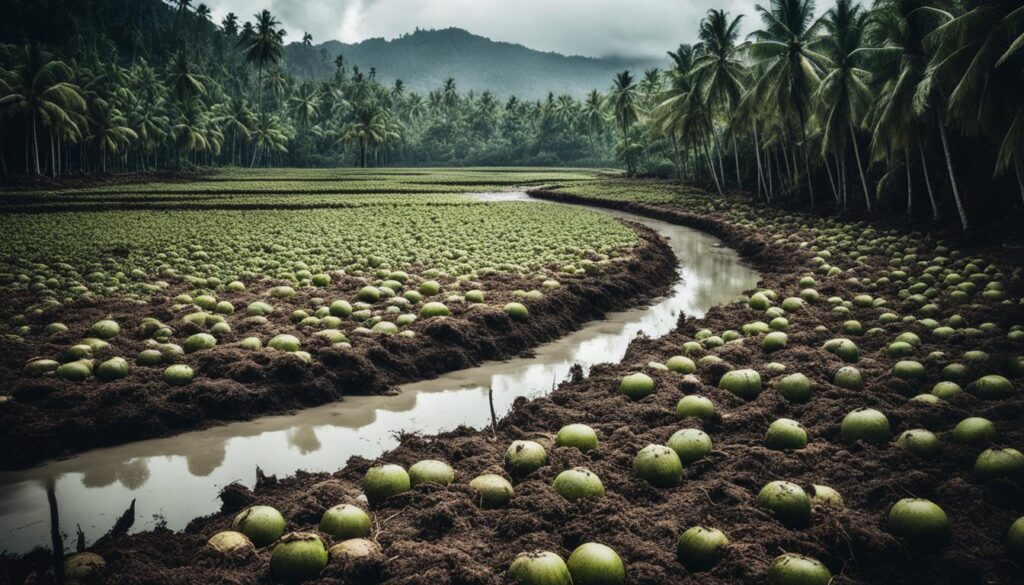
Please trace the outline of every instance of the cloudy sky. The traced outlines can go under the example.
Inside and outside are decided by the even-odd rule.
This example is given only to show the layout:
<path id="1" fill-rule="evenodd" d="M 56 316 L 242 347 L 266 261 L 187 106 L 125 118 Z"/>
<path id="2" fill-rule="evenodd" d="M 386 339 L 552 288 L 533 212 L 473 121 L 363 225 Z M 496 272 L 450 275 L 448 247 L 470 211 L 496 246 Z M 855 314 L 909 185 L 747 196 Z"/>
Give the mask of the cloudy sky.
<path id="1" fill-rule="evenodd" d="M 710 7 L 722 7 L 735 14 L 746 13 L 744 33 L 760 25 L 753 15 L 755 1 L 747 0 L 206 0 L 218 22 L 230 10 L 245 20 L 258 10 L 266 8 L 276 15 L 289 33 L 288 41 L 299 41 L 303 32 L 311 32 L 316 43 L 332 39 L 351 43 L 374 37 L 392 38 L 419 28 L 459 27 L 495 40 L 519 43 L 534 49 L 591 56 L 619 55 L 636 56 L 660 56 L 680 43 L 693 41 L 698 21 Z M 833 1 L 819 0 L 819 13 L 824 11 Z"/>

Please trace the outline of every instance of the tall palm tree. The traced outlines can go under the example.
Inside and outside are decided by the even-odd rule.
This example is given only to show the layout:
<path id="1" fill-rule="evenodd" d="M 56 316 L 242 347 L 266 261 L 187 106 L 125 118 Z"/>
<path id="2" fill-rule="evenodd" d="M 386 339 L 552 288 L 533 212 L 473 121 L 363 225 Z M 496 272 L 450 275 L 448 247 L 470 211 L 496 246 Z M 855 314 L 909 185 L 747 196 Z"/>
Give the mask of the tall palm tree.
<path id="1" fill-rule="evenodd" d="M 836 161 L 837 181 L 832 185 L 837 200 L 847 205 L 845 183 L 846 145 L 851 142 L 854 149 L 866 207 L 869 212 L 872 208 L 872 203 L 860 158 L 855 129 L 859 129 L 871 107 L 872 95 L 869 86 L 870 74 L 860 66 L 860 53 L 868 14 L 850 0 L 837 0 L 836 5 L 827 12 L 823 21 L 827 33 L 816 39 L 814 46 L 830 59 L 834 66 L 823 79 L 818 89 L 813 96 L 821 129 L 821 154 L 827 166 L 829 153 L 833 155 Z"/>
<path id="2" fill-rule="evenodd" d="M 814 18 L 815 0 L 771 0 L 768 9 L 756 4 L 755 9 L 761 18 L 764 27 L 751 33 L 750 52 L 763 71 L 755 82 L 755 89 L 759 103 L 771 103 L 783 120 L 795 117 L 799 125 L 806 177 L 811 205 L 815 203 L 807 141 L 807 124 L 810 113 L 810 101 L 820 82 L 820 72 L 831 64 L 826 57 L 814 51 L 811 46 L 821 27 L 821 21 Z"/>
<path id="3" fill-rule="evenodd" d="M 85 111 L 86 103 L 78 87 L 70 81 L 74 78 L 70 68 L 39 45 L 25 45 L 24 51 L 19 51 L 13 68 L 8 76 L 6 93 L 0 99 L 0 113 L 8 117 L 20 117 L 26 120 L 26 149 L 31 149 L 35 176 L 41 175 L 39 151 L 39 124 L 51 128 L 75 125 L 73 113 Z"/>
<path id="4" fill-rule="evenodd" d="M 280 22 L 267 10 L 263 10 L 255 15 L 256 21 L 251 34 L 247 38 L 243 37 L 243 46 L 246 63 L 257 65 L 257 85 L 258 89 L 257 112 L 262 111 L 262 79 L 264 69 L 280 62 L 283 57 L 282 31 L 278 29 Z"/>
<path id="5" fill-rule="evenodd" d="M 594 136 L 602 132 L 606 120 L 604 108 L 604 97 L 595 89 L 588 93 L 581 107 L 580 114 L 580 124 L 587 136 L 589 141 L 592 154 L 596 154 Z"/>
<path id="6" fill-rule="evenodd" d="M 694 48 L 696 55 L 690 70 L 693 82 L 704 99 L 712 105 L 709 114 L 716 108 L 730 118 L 744 91 L 744 81 L 747 75 L 746 68 L 741 55 L 744 46 L 738 44 L 741 15 L 730 20 L 727 12 L 723 10 L 711 9 L 700 23 L 699 32 L 700 43 Z M 724 181 L 724 171 L 722 167 L 720 143 L 713 119 L 710 124 L 719 160 L 719 169 Z M 741 186 L 739 160 L 734 132 L 733 142 L 737 184 Z"/>
<path id="7" fill-rule="evenodd" d="M 96 146 L 100 153 L 101 171 L 104 175 L 107 171 L 107 154 L 115 154 L 128 149 L 132 141 L 138 139 L 138 134 L 128 126 L 128 122 L 123 113 L 107 100 L 101 99 L 92 100 L 89 109 L 89 134 L 86 141 Z"/>
<path id="8" fill-rule="evenodd" d="M 355 106 L 352 113 L 352 120 L 345 128 L 342 140 L 347 143 L 356 144 L 359 149 L 359 162 L 361 167 L 367 167 L 367 150 L 376 146 L 384 140 L 388 131 L 383 108 L 375 102 L 363 102 Z"/>
<path id="9" fill-rule="evenodd" d="M 629 131 L 632 125 L 638 121 L 640 113 L 637 102 L 637 90 L 631 73 L 627 70 L 616 74 L 609 96 L 609 104 L 615 119 L 621 131 L 624 148 L 628 148 L 629 138 Z M 631 163 L 631 157 L 627 162 L 627 171 L 630 176 L 634 175 L 636 171 L 635 165 Z"/>

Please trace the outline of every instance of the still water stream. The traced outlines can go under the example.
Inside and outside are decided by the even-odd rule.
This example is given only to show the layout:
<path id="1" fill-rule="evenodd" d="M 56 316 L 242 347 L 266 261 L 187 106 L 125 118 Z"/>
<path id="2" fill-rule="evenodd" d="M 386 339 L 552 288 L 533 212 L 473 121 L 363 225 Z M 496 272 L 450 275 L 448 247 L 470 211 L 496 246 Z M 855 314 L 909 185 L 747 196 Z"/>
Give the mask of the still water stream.
<path id="1" fill-rule="evenodd" d="M 631 340 L 640 334 L 656 338 L 672 331 L 681 313 L 701 317 L 710 307 L 730 301 L 740 292 L 756 285 L 758 274 L 712 236 L 696 230 L 617 211 L 598 211 L 643 224 L 667 238 L 679 262 L 679 279 L 666 297 L 656 299 L 647 307 L 609 314 L 606 319 L 588 323 L 576 332 L 537 348 L 533 357 L 486 363 L 479 367 L 453 372 L 431 380 L 404 385 L 397 396 L 357 396 L 289 415 L 265 417 L 166 438 L 142 441 L 88 452 L 31 469 L 0 473 L 0 551 L 21 553 L 50 543 L 47 485 L 54 484 L 65 547 L 73 547 L 76 526 L 81 526 L 89 543 L 106 533 L 133 499 L 137 500 L 134 531 L 151 529 L 160 522 L 172 529 L 183 529 L 191 519 L 219 510 L 218 491 L 234 481 L 252 487 L 257 465 L 268 475 L 288 476 L 299 470 L 332 472 L 342 467 L 351 455 L 374 458 L 397 445 L 396 433 L 407 430 L 431 435 L 465 425 L 481 429 L 490 423 L 489 388 L 498 417 L 508 412 L 515 398 L 543 396 L 568 377 L 572 366 L 579 363 L 586 374 L 594 364 L 621 361 Z M 537 201 L 520 192 L 473 195 L 488 202 L 519 201 Z"/>

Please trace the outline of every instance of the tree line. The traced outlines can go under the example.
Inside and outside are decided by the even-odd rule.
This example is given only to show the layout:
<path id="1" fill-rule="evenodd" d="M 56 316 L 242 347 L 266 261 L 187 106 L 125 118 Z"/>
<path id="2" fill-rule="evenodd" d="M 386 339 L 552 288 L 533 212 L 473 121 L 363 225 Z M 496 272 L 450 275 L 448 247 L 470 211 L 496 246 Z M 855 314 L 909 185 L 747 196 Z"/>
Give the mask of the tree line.
<path id="1" fill-rule="evenodd" d="M 771 0 L 767 6 L 756 5 L 761 27 L 741 39 L 741 18 L 713 8 L 699 24 L 698 42 L 669 53 L 675 66 L 663 75 L 655 98 L 627 72 L 619 74 L 608 97 L 621 134 L 616 150 L 630 173 L 650 173 L 669 160 L 677 177 L 703 181 L 720 193 L 732 189 L 746 189 L 768 202 L 794 198 L 808 205 L 925 215 L 938 222 L 950 213 L 967 231 L 975 214 L 994 217 L 1010 209 L 1018 218 L 1024 198 L 1024 5 L 1021 0 L 877 0 L 869 7 L 852 0 L 840 0 L 820 18 L 815 18 L 815 0 Z"/>
<path id="2" fill-rule="evenodd" d="M 284 30 L 268 10 L 243 23 L 234 13 L 214 24 L 208 6 L 176 0 L 170 6 L 151 0 L 83 0 L 83 6 L 65 6 L 71 20 L 38 25 L 63 0 L 19 1 L 25 17 L 0 27 L 0 162 L 2 174 L 52 175 L 182 168 L 211 165 L 267 166 L 390 165 L 623 165 L 629 175 L 673 177 L 718 191 L 745 190 L 770 203 L 907 213 L 940 221 L 955 218 L 966 231 L 975 218 L 995 217 L 1024 203 L 1024 33 L 1024 0 L 877 0 L 870 5 L 844 0 L 816 19 L 814 0 L 774 0 L 756 7 L 760 28 L 742 38 L 741 18 L 713 8 L 698 24 L 698 42 L 669 52 L 671 67 L 616 74 L 608 91 L 592 91 L 583 98 L 551 94 L 544 100 L 497 99 L 491 92 L 461 92 L 454 78 L 424 95 L 406 89 L 401 80 L 382 86 L 373 68 L 363 72 L 336 55 L 333 75 L 317 81 L 298 81 L 282 68 Z"/>
<path id="3" fill-rule="evenodd" d="M 612 165 L 612 138 L 603 117 L 603 97 L 596 92 L 582 101 L 567 95 L 549 95 L 546 100 L 498 99 L 492 92 L 460 92 L 455 78 L 425 95 L 407 90 L 401 79 L 385 86 L 377 81 L 375 68 L 348 67 L 342 54 L 335 57 L 335 73 L 319 81 L 301 81 L 286 73 L 283 64 L 285 30 L 267 9 L 244 22 L 231 12 L 216 26 L 206 5 L 177 0 L 173 6 L 158 5 L 128 24 L 134 32 L 120 39 L 101 26 L 84 33 L 92 38 L 83 43 L 69 33 L 66 42 L 9 44 L 0 45 L 0 170 L 6 176 L 19 173 L 57 177 L 70 174 L 145 171 L 210 165 L 275 166 L 381 165 L 385 164 L 492 165 Z M 301 43 L 311 45 L 312 37 L 306 32 Z"/>

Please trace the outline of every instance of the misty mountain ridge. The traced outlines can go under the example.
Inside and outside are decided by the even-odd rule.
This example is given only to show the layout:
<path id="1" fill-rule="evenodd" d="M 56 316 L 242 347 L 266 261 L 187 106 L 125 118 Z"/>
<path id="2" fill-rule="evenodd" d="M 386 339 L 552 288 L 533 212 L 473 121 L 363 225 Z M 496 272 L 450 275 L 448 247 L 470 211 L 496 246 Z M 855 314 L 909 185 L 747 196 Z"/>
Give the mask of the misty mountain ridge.
<path id="1" fill-rule="evenodd" d="M 318 44 L 289 43 L 285 49 L 285 64 L 289 73 L 303 79 L 318 79 L 334 74 L 336 56 L 342 55 L 349 71 L 356 65 L 365 73 L 375 68 L 378 81 L 389 85 L 400 78 L 408 90 L 424 93 L 439 87 L 450 77 L 454 78 L 460 91 L 489 91 L 502 98 L 514 95 L 523 99 L 541 99 L 550 92 L 581 97 L 593 89 L 607 91 L 614 74 L 625 69 L 632 70 L 638 78 L 644 69 L 667 66 L 668 60 L 651 58 L 566 56 L 558 53 L 537 51 L 518 44 L 494 41 L 459 28 L 420 30 L 390 40 L 374 38 L 351 44 L 333 40 Z"/>

